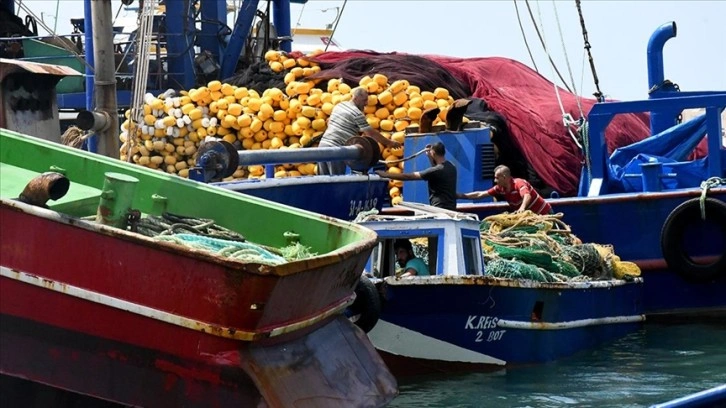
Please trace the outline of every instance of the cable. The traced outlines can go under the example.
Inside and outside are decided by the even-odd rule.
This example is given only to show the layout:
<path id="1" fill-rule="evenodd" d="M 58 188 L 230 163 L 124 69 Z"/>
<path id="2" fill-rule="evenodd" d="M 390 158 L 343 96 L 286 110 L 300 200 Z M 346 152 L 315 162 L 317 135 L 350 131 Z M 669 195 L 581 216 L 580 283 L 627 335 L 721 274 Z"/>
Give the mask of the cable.
<path id="1" fill-rule="evenodd" d="M 535 71 L 539 73 L 538 68 L 534 59 L 530 48 L 528 42 L 523 26 L 520 15 L 517 3 L 517 0 L 513 0 L 517 17 L 517 19 L 523 39 L 528 53 L 535 70 Z"/>
<path id="2" fill-rule="evenodd" d="M 561 74 L 557 68 L 552 58 L 549 53 L 543 36 L 540 32 L 539 28 L 536 22 L 530 6 L 529 4 L 529 0 L 525 0 L 526 5 L 532 22 L 534 26 L 539 39 L 548 57 L 550 63 L 552 67 L 563 84 L 566 89 L 571 93 L 573 92 L 569 87 Z"/>
<path id="3" fill-rule="evenodd" d="M 558 12 L 555 0 L 552 0 L 556 22 L 562 46 L 565 59 L 566 65 L 570 79 L 574 92 L 577 106 L 578 106 L 579 111 L 581 119 L 585 116 L 582 107 L 579 94 L 575 84 L 574 77 L 567 52 L 567 48 L 565 43 L 564 36 L 562 30 Z"/>
<path id="4" fill-rule="evenodd" d="M 337 29 L 340 20 L 342 16 L 348 0 L 344 0 L 344 1 L 343 5 L 334 25 L 333 30 L 324 50 L 325 51 L 327 51 L 329 46 L 333 41 L 333 38 Z"/>

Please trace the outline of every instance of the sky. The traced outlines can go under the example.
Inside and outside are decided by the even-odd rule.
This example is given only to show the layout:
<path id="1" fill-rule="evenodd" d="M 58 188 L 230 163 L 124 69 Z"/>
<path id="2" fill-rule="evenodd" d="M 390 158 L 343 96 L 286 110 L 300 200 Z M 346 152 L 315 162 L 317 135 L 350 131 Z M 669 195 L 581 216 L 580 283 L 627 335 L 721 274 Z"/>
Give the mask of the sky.
<path id="1" fill-rule="evenodd" d="M 343 9 L 333 38 L 345 49 L 368 49 L 384 52 L 396 51 L 417 54 L 434 54 L 461 57 L 477 57 L 498 56 L 517 60 L 533 68 L 535 64 L 542 75 L 559 83 L 548 61 L 547 54 L 539 41 L 523 0 L 517 0 L 521 21 L 535 63 L 530 59 L 519 25 L 513 0 L 426 1 L 358 0 L 319 1 L 311 0 L 303 6 L 292 4 L 291 19 L 293 26 L 308 28 L 322 28 L 333 22 L 337 10 Z M 678 33 L 664 48 L 665 78 L 677 83 L 682 90 L 726 90 L 726 0 L 697 1 L 671 0 L 628 1 L 624 0 L 582 0 L 582 8 L 601 89 L 606 96 L 623 100 L 646 99 L 648 90 L 646 56 L 647 42 L 652 32 L 662 24 L 676 21 Z M 595 89 L 589 65 L 585 59 L 582 32 L 574 0 L 529 1 L 536 21 L 539 26 L 552 59 L 571 87 L 575 87 L 580 95 L 591 96 Z M 83 16 L 83 0 L 23 0 L 28 6 L 52 28 L 55 23 L 55 9 L 59 8 L 57 33 L 71 33 L 70 18 Z M 117 11 L 121 1 L 113 0 L 113 13 Z M 568 60 L 574 81 L 570 80 L 567 66 Z"/>

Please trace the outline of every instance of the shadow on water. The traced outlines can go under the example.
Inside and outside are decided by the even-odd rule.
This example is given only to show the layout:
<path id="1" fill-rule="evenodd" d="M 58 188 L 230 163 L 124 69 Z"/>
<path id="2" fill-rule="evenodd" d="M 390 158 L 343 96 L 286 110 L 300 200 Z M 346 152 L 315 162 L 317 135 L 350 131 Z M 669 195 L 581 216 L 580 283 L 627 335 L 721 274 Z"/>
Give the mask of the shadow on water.
<path id="1" fill-rule="evenodd" d="M 489 373 L 421 377 L 400 381 L 400 396 L 389 406 L 394 407 L 582 407 L 645 407 L 726 383 L 726 321 L 717 324 L 679 325 L 647 324 L 643 329 L 604 347 L 579 353 L 569 358 L 547 364 L 513 368 Z"/>

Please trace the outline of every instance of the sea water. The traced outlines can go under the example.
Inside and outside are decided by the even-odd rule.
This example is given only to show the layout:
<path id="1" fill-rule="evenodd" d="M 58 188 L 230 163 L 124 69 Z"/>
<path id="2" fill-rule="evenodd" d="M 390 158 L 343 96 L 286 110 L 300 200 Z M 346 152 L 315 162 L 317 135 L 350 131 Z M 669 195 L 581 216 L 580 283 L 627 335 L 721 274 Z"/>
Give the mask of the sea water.
<path id="1" fill-rule="evenodd" d="M 490 373 L 446 374 L 399 379 L 400 394 L 389 407 L 585 407 L 646 407 L 726 383 L 726 321 L 717 323 L 668 325 L 647 323 L 642 329 L 611 344 L 581 352 L 571 357 L 547 364 L 513 368 Z"/>

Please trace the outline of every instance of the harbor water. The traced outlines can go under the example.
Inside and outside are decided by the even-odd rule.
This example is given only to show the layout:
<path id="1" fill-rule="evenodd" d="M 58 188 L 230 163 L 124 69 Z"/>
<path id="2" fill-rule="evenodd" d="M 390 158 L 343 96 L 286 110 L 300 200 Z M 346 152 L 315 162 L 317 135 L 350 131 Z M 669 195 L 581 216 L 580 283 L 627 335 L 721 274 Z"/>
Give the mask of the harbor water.
<path id="1" fill-rule="evenodd" d="M 390 406 L 399 408 L 428 407 L 565 407 L 646 407 L 726 383 L 726 321 L 706 324 L 647 324 L 639 331 L 608 345 L 579 353 L 571 357 L 547 364 L 514 368 L 487 373 L 443 374 L 399 380 L 400 394 Z"/>

